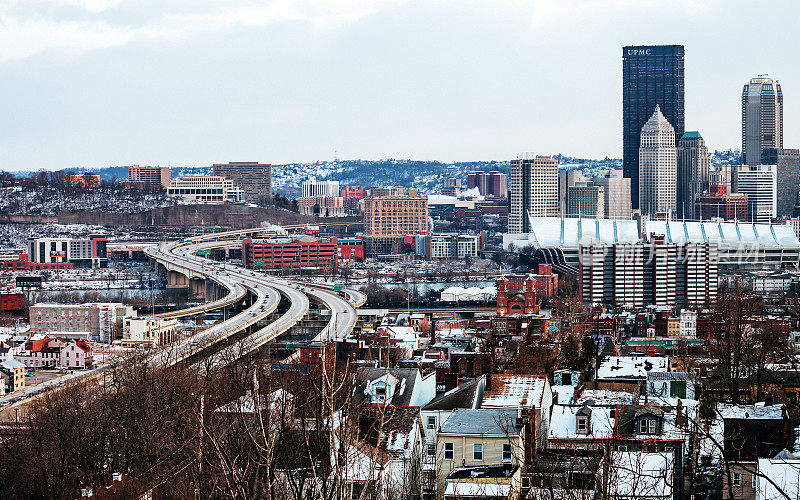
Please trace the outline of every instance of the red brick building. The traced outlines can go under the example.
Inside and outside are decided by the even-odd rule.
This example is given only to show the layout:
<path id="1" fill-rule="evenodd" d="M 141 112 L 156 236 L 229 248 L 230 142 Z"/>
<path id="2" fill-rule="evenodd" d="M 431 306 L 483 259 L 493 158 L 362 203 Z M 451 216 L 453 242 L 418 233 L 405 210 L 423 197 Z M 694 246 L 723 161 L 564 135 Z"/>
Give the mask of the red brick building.
<path id="1" fill-rule="evenodd" d="M 714 218 L 720 218 L 726 220 L 740 220 L 744 221 L 748 220 L 748 199 L 746 194 L 738 193 L 727 193 L 727 187 L 723 185 L 712 186 L 712 192 L 705 194 L 698 194 L 695 199 L 695 213 L 698 218 L 702 220 L 708 220 Z"/>
<path id="2" fill-rule="evenodd" d="M 536 298 L 535 281 L 530 278 L 525 278 L 521 290 L 513 291 L 512 282 L 508 277 L 502 277 L 497 283 L 497 314 L 502 316 L 514 314 L 535 314 L 539 310 Z"/>
<path id="3" fill-rule="evenodd" d="M 242 256 L 244 267 L 252 269 L 294 273 L 306 268 L 336 272 L 338 259 L 338 240 L 334 237 L 329 240 L 319 239 L 308 236 L 285 237 L 266 239 L 244 239 L 242 246 Z"/>
<path id="4" fill-rule="evenodd" d="M 24 297 L 22 293 L 16 292 L 9 292 L 5 293 L 0 293 L 0 312 L 6 313 L 7 312 L 19 312 L 24 310 Z"/>
<path id="5" fill-rule="evenodd" d="M 367 196 L 367 191 L 361 186 L 343 186 L 340 190 L 340 196 L 343 200 L 344 208 L 347 210 L 354 211 L 358 210 L 359 201 L 363 199 Z"/>

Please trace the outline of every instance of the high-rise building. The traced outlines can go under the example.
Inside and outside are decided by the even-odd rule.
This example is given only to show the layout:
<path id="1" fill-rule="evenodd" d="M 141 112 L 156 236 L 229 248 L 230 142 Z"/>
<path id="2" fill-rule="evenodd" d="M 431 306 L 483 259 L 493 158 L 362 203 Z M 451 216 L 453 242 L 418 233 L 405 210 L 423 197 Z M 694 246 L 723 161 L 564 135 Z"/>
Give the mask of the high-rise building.
<path id="1" fill-rule="evenodd" d="M 301 186 L 302 191 L 302 195 L 298 200 L 298 204 L 299 212 L 304 215 L 313 215 L 323 217 L 341 217 L 345 215 L 343 198 L 340 195 L 339 182 L 330 180 L 318 181 L 313 177 L 304 181 Z"/>
<path id="2" fill-rule="evenodd" d="M 507 195 L 507 175 L 496 171 L 484 172 L 486 171 L 477 171 L 468 173 L 467 186 L 469 190 L 477 187 L 481 195 L 486 196 L 493 196 L 497 198 L 505 198 Z"/>
<path id="3" fill-rule="evenodd" d="M 529 217 L 549 217 L 558 215 L 558 161 L 549 156 L 542 156 L 538 155 L 533 158 L 516 159 L 511 161 L 511 208 L 509 216 L 509 233 L 520 233 L 527 232 L 529 228 Z"/>
<path id="4" fill-rule="evenodd" d="M 716 243 L 704 242 L 685 242 L 681 244 L 669 243 L 662 234 L 651 234 L 647 242 L 581 245 L 579 249 L 579 281 L 582 301 L 587 304 L 608 304 L 619 306 L 643 307 L 649 304 L 675 306 L 679 308 L 697 308 L 710 306 L 717 297 L 718 251 Z"/>
<path id="5" fill-rule="evenodd" d="M 665 45 L 661 46 L 623 46 L 623 175 L 631 179 L 631 200 L 634 208 L 639 208 L 639 159 L 640 133 L 645 123 L 650 117 L 655 106 L 659 105 L 665 117 L 674 128 L 675 136 L 679 138 L 684 132 L 684 47 L 680 45 Z"/>
<path id="6" fill-rule="evenodd" d="M 366 196 L 366 190 L 361 186 L 343 186 L 340 190 L 340 195 L 343 199 L 344 209 L 352 211 L 357 211 L 360 200 L 364 199 Z"/>
<path id="7" fill-rule="evenodd" d="M 443 180 L 442 194 L 449 196 L 456 196 L 458 192 L 463 190 L 463 179 L 455 177 L 450 177 Z"/>
<path id="8" fill-rule="evenodd" d="M 673 214 L 676 207 L 677 153 L 675 143 L 675 130 L 662 113 L 657 104 L 652 116 L 644 125 L 641 131 L 639 154 L 639 206 L 643 214 L 653 217 L 660 214 Z"/>
<path id="9" fill-rule="evenodd" d="M 694 215 L 697 220 L 706 220 L 715 219 L 745 221 L 749 220 L 748 213 L 748 200 L 746 194 L 738 193 L 729 193 L 726 185 L 716 185 L 711 187 L 710 192 L 696 195 Z"/>
<path id="10" fill-rule="evenodd" d="M 272 198 L 271 164 L 261 164 L 257 162 L 231 162 L 226 164 L 213 164 L 213 175 L 220 176 L 230 180 L 244 191 L 246 201 L 252 203 L 256 203 L 261 200 L 267 200 Z"/>
<path id="11" fill-rule="evenodd" d="M 768 223 L 776 216 L 777 196 L 777 182 L 776 167 L 772 165 L 761 165 L 755 166 L 741 165 L 734 168 L 733 187 L 735 192 L 747 195 L 748 203 L 748 219 L 753 222 Z"/>
<path id="12" fill-rule="evenodd" d="M 398 236 L 423 234 L 427 233 L 428 209 L 428 196 L 420 196 L 416 190 L 410 189 L 407 196 L 376 196 L 372 195 L 364 199 L 364 234 L 370 236 Z"/>
<path id="13" fill-rule="evenodd" d="M 677 217 L 692 220 L 697 217 L 694 212 L 695 198 L 697 194 L 707 192 L 709 185 L 709 177 L 710 159 L 705 142 L 699 132 L 693 131 L 686 131 L 678 142 L 677 157 L 678 162 L 677 173 Z"/>
<path id="14" fill-rule="evenodd" d="M 170 167 L 141 167 L 137 165 L 128 166 L 128 185 L 131 187 L 136 187 L 155 191 L 169 188 L 171 178 L 171 171 Z"/>
<path id="15" fill-rule="evenodd" d="M 777 203 L 776 216 L 780 218 L 789 218 L 793 217 L 795 208 L 798 203 L 798 192 L 800 188 L 800 150 L 796 149 L 770 148 L 765 148 L 762 153 L 762 164 L 767 165 L 775 165 L 777 178 Z"/>
<path id="16" fill-rule="evenodd" d="M 593 185 L 591 182 L 583 182 L 577 185 L 569 187 L 566 198 L 568 199 L 566 214 L 567 217 L 580 217 L 605 218 L 605 187 Z"/>
<path id="17" fill-rule="evenodd" d="M 750 165 L 757 165 L 762 163 L 762 153 L 765 148 L 783 148 L 783 97 L 780 83 L 764 75 L 760 75 L 744 85 L 742 95 L 742 163 Z"/>
<path id="18" fill-rule="evenodd" d="M 583 170 L 563 170 L 558 172 L 558 181 L 559 215 L 564 215 L 568 213 L 568 208 L 569 188 L 581 184 L 585 185 L 586 179 L 583 175 Z"/>
<path id="19" fill-rule="evenodd" d="M 624 177 L 620 170 L 611 170 L 600 176 L 591 178 L 593 184 L 604 187 L 604 211 L 605 217 L 612 219 L 630 219 L 631 215 L 631 179 Z"/>

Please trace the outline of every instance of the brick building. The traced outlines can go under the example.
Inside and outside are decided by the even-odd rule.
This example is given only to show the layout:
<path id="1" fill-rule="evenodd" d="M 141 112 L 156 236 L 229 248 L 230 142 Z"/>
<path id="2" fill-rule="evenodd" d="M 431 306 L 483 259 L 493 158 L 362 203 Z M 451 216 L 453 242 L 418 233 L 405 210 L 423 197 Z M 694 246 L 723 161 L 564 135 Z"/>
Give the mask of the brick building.
<path id="1" fill-rule="evenodd" d="M 285 237 L 265 239 L 244 239 L 242 246 L 242 255 L 243 263 L 246 268 L 253 269 L 286 272 L 297 272 L 304 268 L 312 268 L 336 272 L 338 262 L 339 246 L 337 238 L 325 239 L 318 239 L 305 235 L 297 237 Z"/>
<path id="2" fill-rule="evenodd" d="M 747 194 L 739 193 L 728 193 L 726 186 L 722 185 L 712 186 L 712 193 L 697 194 L 695 198 L 695 215 L 700 220 L 708 220 L 714 218 L 720 218 L 724 220 L 737 220 L 744 221 L 748 220 L 748 198 Z"/>
<path id="3" fill-rule="evenodd" d="M 137 165 L 128 166 L 128 179 L 126 186 L 133 188 L 138 188 L 156 191 L 166 189 L 169 187 L 171 180 L 171 171 L 170 167 L 149 167 L 151 166 L 141 167 Z"/>
<path id="4" fill-rule="evenodd" d="M 428 204 L 428 198 L 418 194 L 416 190 L 409 190 L 409 194 L 405 196 L 378 196 L 372 195 L 364 199 L 364 234 L 369 235 L 385 236 L 427 234 Z"/>

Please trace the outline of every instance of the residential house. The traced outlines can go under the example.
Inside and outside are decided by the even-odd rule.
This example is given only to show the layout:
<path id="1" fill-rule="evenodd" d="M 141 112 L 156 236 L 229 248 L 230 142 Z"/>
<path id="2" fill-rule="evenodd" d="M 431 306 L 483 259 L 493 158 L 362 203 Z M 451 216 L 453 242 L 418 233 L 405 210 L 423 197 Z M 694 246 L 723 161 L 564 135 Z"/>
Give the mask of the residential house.
<path id="1" fill-rule="evenodd" d="M 547 443 L 548 450 L 589 451 L 602 451 L 609 446 L 614 436 L 617 409 L 613 407 L 592 406 L 587 402 L 581 405 L 553 405 L 548 432 Z"/>
<path id="2" fill-rule="evenodd" d="M 14 358 L 5 358 L 0 364 L 0 371 L 8 377 L 5 390 L 8 393 L 24 390 L 25 386 L 25 366 Z"/>
<path id="3" fill-rule="evenodd" d="M 438 438 L 438 432 L 442 423 L 457 409 L 474 409 L 479 408 L 485 388 L 486 376 L 483 375 L 470 381 L 466 382 L 451 390 L 436 397 L 421 409 L 421 415 L 425 433 L 423 462 L 424 472 L 430 478 L 424 483 L 435 487 L 436 465 L 436 450 Z"/>
<path id="4" fill-rule="evenodd" d="M 480 408 L 504 409 L 516 411 L 520 417 L 527 420 L 526 439 L 526 454 L 532 456 L 535 450 L 544 446 L 546 442 L 550 411 L 553 401 L 553 395 L 549 381 L 546 376 L 534 375 L 508 374 L 493 374 L 489 376 Z"/>
<path id="5" fill-rule="evenodd" d="M 398 406 L 405 407 L 422 407 L 433 399 L 436 395 L 436 380 L 435 371 L 425 374 L 416 368 L 370 368 L 359 368 L 356 376 L 359 383 L 354 399 L 356 405 Z"/>
<path id="6" fill-rule="evenodd" d="M 438 434 L 436 457 L 437 461 L 437 497 L 443 498 L 448 485 L 447 477 L 457 469 L 508 464 L 519 466 L 525 463 L 524 437 L 525 429 L 516 410 L 478 408 L 480 409 L 455 409 L 441 425 Z"/>
<path id="7" fill-rule="evenodd" d="M 334 438 L 342 460 L 344 470 L 340 473 L 343 481 L 352 488 L 352 497 L 357 498 L 364 493 L 369 498 L 382 498 L 417 497 L 421 496 L 422 462 L 422 453 L 424 434 L 419 407 L 398 407 L 360 406 L 348 414 L 344 423 L 346 432 L 334 432 Z"/>

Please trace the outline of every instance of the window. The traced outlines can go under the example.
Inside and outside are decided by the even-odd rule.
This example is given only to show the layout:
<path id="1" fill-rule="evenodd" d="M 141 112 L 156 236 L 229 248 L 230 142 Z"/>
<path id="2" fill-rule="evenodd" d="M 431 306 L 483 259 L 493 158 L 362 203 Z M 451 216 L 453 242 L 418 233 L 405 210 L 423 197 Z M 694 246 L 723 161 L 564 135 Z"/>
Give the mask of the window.
<path id="1" fill-rule="evenodd" d="M 655 434 L 657 431 L 657 420 L 650 418 L 645 418 L 640 420 L 639 433 L 642 434 Z"/>
<path id="2" fill-rule="evenodd" d="M 384 386 L 379 386 L 375 388 L 376 399 L 381 402 L 385 401 L 386 397 L 386 387 Z"/>
<path id="3" fill-rule="evenodd" d="M 588 419 L 585 417 L 580 416 L 578 417 L 577 418 L 576 425 L 577 433 L 584 434 L 586 434 L 588 430 Z"/>
<path id="4" fill-rule="evenodd" d="M 427 445 L 426 448 L 426 452 L 428 456 L 435 456 L 436 452 L 436 448 L 435 445 Z"/>
<path id="5" fill-rule="evenodd" d="M 454 458 L 454 443 L 450 442 L 446 442 L 444 445 L 444 459 L 447 460 L 453 460 Z"/>
<path id="6" fill-rule="evenodd" d="M 503 443 L 502 446 L 502 458 L 503 462 L 511 462 L 512 460 L 512 445 L 509 443 Z"/>
<path id="7" fill-rule="evenodd" d="M 480 443 L 474 443 L 473 446 L 473 460 L 478 461 L 482 461 L 483 459 L 483 445 Z"/>
<path id="8" fill-rule="evenodd" d="M 428 416 L 427 419 L 427 428 L 430 429 L 435 429 L 436 427 L 436 417 L 434 416 Z"/>
<path id="9" fill-rule="evenodd" d="M 733 476 L 733 485 L 736 486 L 741 486 L 741 473 L 734 473 Z"/>

